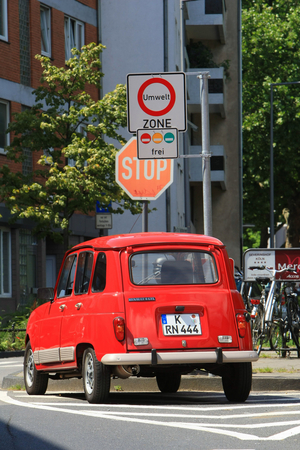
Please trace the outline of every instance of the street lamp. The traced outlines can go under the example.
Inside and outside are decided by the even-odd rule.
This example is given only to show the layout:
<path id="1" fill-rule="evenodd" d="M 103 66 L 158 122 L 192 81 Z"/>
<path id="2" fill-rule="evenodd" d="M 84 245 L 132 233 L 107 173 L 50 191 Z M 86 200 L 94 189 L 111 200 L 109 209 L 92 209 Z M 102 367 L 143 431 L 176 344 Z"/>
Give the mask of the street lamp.
<path id="1" fill-rule="evenodd" d="M 287 85 L 300 84 L 300 81 L 295 81 L 291 82 L 286 82 L 272 83 L 270 84 L 271 90 L 271 97 L 270 102 L 271 106 L 270 123 L 270 248 L 274 248 L 274 164 L 273 133 L 273 87 L 276 86 Z"/>

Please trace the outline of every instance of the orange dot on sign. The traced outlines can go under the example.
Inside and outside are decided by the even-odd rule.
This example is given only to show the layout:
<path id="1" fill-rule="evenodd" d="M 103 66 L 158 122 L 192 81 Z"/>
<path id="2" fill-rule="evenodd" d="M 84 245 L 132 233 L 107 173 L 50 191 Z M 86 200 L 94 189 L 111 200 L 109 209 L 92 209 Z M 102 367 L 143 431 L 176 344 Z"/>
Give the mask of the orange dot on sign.
<path id="1" fill-rule="evenodd" d="M 152 138 L 153 142 L 157 144 L 161 143 L 163 139 L 163 137 L 161 133 L 155 133 Z"/>

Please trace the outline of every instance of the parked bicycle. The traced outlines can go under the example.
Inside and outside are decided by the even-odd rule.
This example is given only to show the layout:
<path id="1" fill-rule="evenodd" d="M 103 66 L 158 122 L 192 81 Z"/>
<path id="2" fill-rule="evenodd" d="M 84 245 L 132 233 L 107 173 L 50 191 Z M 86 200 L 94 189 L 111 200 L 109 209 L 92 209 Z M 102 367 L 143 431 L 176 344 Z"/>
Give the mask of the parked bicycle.
<path id="1" fill-rule="evenodd" d="M 274 315 L 274 309 L 278 312 L 278 300 L 280 292 L 278 285 L 280 279 L 276 281 L 276 275 L 287 271 L 295 273 L 293 269 L 289 268 L 286 268 L 278 270 L 269 268 L 265 266 L 251 266 L 249 270 L 263 270 L 268 272 L 271 275 L 267 277 L 257 277 L 256 281 L 261 284 L 262 288 L 261 297 L 259 301 L 251 301 L 253 308 L 250 314 L 252 319 L 252 332 L 253 344 L 259 355 L 264 345 L 269 344 L 271 349 L 278 349 L 284 342 L 284 334 L 286 334 L 285 328 L 291 331 L 289 324 L 293 322 L 292 317 L 295 308 L 289 300 L 289 307 L 287 307 L 287 314 L 284 320 L 276 314 L 276 318 Z M 281 335 L 281 341 L 278 339 Z M 299 331 L 298 333 L 298 341 L 299 339 Z"/>
<path id="2" fill-rule="evenodd" d="M 282 356 L 286 356 L 286 354 L 290 349 L 290 345 L 295 344 L 297 351 L 297 356 L 300 357 L 300 345 L 299 341 L 300 327 L 300 309 L 298 300 L 298 296 L 294 289 L 295 285 L 295 282 L 285 282 L 282 287 L 280 301 L 275 311 L 271 330 L 270 343 L 271 348 L 279 353 L 281 352 Z"/>

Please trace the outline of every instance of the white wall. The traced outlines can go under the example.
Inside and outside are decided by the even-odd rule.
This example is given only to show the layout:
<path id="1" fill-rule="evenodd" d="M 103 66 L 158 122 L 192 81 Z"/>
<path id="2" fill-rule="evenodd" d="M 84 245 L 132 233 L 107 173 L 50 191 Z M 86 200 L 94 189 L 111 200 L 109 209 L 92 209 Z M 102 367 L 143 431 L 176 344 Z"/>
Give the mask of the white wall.
<path id="1" fill-rule="evenodd" d="M 164 72 L 164 2 L 160 0 L 100 0 L 100 15 L 101 41 L 106 47 L 102 54 L 102 70 L 105 74 L 102 84 L 104 94 L 114 89 L 117 84 L 126 84 L 126 78 L 128 73 L 147 73 Z M 167 17 L 168 31 L 168 71 L 174 71 L 180 66 L 179 19 L 179 0 L 169 0 Z M 182 183 L 181 170 L 182 160 L 176 160 L 174 166 L 174 181 L 171 187 L 171 232 L 174 226 L 183 226 L 184 214 L 184 191 Z M 123 215 L 113 215 L 113 229 L 109 231 L 109 234 L 136 232 L 142 231 L 142 217 L 134 216 L 126 211 Z M 166 194 L 164 193 L 155 201 L 151 202 L 149 208 L 156 208 L 157 211 L 150 213 L 148 227 L 149 231 L 166 231 Z M 128 141 L 131 136 L 126 129 L 123 134 Z"/>

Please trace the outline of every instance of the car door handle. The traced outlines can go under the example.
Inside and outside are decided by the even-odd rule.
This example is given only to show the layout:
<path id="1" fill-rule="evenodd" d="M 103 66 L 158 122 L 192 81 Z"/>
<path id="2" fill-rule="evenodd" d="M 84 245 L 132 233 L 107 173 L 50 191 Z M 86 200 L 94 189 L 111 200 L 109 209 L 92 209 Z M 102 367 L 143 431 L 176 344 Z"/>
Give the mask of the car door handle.
<path id="1" fill-rule="evenodd" d="M 64 304 L 62 305 L 60 305 L 59 308 L 62 312 L 66 307 L 66 305 Z"/>
<path id="2" fill-rule="evenodd" d="M 83 303 L 77 303 L 75 306 L 78 311 L 80 308 L 81 308 L 82 304 Z"/>

